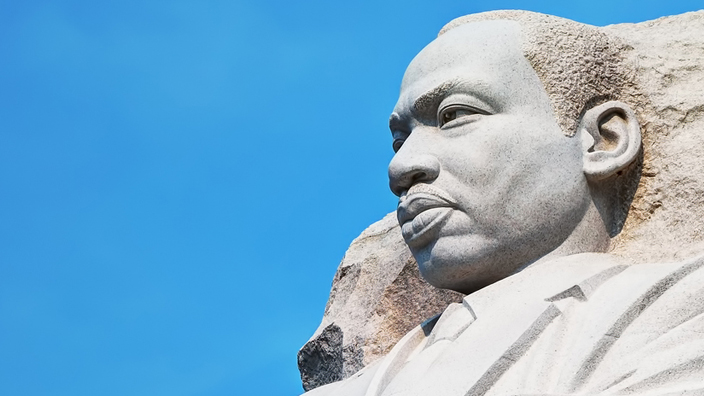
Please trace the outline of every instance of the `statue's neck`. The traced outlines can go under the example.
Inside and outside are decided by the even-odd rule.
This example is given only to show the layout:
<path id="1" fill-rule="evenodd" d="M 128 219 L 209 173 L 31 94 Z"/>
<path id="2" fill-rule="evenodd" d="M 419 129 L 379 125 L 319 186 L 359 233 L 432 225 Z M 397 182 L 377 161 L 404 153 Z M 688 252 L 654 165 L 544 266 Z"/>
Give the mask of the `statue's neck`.
<path id="1" fill-rule="evenodd" d="M 610 239 L 606 224 L 605 223 L 611 220 L 603 218 L 594 202 L 590 200 L 589 205 L 582 219 L 565 241 L 552 251 L 538 260 L 526 266 L 534 266 L 558 258 L 581 253 L 593 252 L 598 253 L 607 252 L 610 245 Z"/>

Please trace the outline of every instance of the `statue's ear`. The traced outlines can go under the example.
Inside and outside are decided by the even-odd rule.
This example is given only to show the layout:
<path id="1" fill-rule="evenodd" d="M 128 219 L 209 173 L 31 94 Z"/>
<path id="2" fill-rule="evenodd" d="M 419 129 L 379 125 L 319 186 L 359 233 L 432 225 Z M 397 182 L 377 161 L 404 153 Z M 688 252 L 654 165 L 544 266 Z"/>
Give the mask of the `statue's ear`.
<path id="1" fill-rule="evenodd" d="M 641 145 L 641 137 L 640 126 L 633 111 L 626 104 L 616 101 L 611 101 L 589 109 L 585 112 L 580 123 L 581 134 L 584 152 L 584 162 L 583 169 L 587 178 L 594 181 L 609 178 L 625 168 L 637 158 Z"/>

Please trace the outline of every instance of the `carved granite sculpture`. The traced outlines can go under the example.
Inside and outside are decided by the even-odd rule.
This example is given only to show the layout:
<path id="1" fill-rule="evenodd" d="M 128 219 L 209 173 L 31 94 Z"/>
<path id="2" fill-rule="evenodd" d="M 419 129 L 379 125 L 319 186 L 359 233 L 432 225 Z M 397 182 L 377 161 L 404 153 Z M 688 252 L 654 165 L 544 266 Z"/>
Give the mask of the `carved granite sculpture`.
<path id="1" fill-rule="evenodd" d="M 406 334 L 389 353 L 344 380 L 316 388 L 308 395 L 535 395 L 684 394 L 704 392 L 704 258 L 696 257 L 702 250 L 702 204 L 704 200 L 704 160 L 699 154 L 704 146 L 704 99 L 700 58 L 704 58 L 704 34 L 688 41 L 662 32 L 673 30 L 673 20 L 598 28 L 551 16 L 519 11 L 500 11 L 466 16 L 452 21 L 411 63 L 403 78 L 400 97 L 389 120 L 396 154 L 389 166 L 390 188 L 400 198 L 397 214 L 402 236 L 419 265 L 420 273 L 431 285 L 468 295 Z M 704 30 L 704 12 L 678 16 L 679 32 Z M 672 78 L 674 71 L 690 80 L 684 87 Z M 666 47 L 669 57 L 656 52 Z"/>

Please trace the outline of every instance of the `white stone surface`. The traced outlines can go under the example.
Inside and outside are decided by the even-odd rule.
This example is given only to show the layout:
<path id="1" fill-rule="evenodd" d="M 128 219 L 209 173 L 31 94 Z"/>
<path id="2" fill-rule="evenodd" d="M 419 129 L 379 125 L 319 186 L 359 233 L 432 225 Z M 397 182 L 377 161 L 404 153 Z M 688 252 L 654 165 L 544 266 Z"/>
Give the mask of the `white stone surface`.
<path id="1" fill-rule="evenodd" d="M 401 197 L 398 216 L 403 236 L 420 265 L 420 271 L 431 284 L 469 293 L 461 303 L 451 304 L 443 314 L 407 333 L 386 356 L 348 379 L 316 389 L 310 395 L 431 395 L 697 394 L 704 391 L 704 261 L 704 221 L 704 11 L 642 23 L 595 28 L 540 14 L 510 11 L 468 16 L 449 23 L 440 36 L 414 59 L 404 77 L 400 97 L 390 121 L 397 153 L 389 167 L 391 189 Z"/>

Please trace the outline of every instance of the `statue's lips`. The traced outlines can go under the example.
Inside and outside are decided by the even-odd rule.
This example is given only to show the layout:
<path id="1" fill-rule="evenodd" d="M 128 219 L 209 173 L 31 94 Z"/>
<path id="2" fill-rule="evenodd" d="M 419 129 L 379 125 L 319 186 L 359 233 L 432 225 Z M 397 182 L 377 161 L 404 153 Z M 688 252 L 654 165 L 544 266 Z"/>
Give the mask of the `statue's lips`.
<path id="1" fill-rule="evenodd" d="M 428 185 L 419 185 L 419 188 L 412 187 L 407 194 L 401 197 L 399 203 L 397 210 L 397 215 L 403 236 L 407 244 L 411 247 L 419 248 L 435 240 L 440 229 L 452 213 L 456 205 L 453 199 L 442 191 Z"/>

